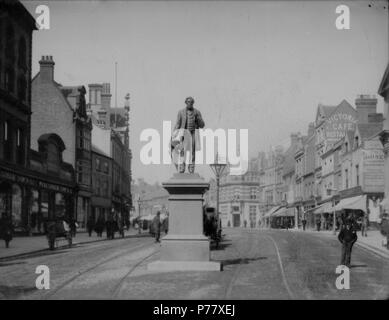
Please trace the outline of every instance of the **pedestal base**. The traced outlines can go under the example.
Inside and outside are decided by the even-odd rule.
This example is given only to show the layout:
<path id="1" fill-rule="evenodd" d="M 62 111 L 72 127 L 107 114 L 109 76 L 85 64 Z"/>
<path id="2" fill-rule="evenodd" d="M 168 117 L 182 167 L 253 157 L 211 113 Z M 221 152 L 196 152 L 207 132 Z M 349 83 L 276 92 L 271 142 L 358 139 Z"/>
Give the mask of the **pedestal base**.
<path id="1" fill-rule="evenodd" d="M 198 174 L 176 174 L 168 181 L 163 183 L 163 187 L 169 192 L 169 234 L 162 239 L 161 254 L 160 261 L 151 262 L 148 266 L 148 270 L 157 271 L 221 271 L 220 263 L 210 261 L 210 243 L 208 238 L 203 235 L 203 195 L 205 191 L 209 189 L 209 184 L 204 181 Z"/>
<path id="2" fill-rule="evenodd" d="M 150 271 L 166 272 L 177 271 L 221 271 L 221 267 L 220 263 L 216 262 L 206 261 L 155 261 L 147 265 L 147 269 Z"/>

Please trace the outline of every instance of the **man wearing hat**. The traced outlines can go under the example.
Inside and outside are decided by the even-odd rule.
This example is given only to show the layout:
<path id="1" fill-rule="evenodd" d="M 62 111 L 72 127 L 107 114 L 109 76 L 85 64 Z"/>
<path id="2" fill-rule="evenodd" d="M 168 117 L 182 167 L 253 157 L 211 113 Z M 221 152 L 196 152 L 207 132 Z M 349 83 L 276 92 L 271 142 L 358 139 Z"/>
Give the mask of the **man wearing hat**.
<path id="1" fill-rule="evenodd" d="M 200 111 L 193 107 L 194 103 L 194 99 L 191 97 L 187 97 L 185 100 L 186 107 L 178 112 L 176 124 L 174 129 L 175 131 L 175 135 L 180 137 L 178 139 L 182 143 L 182 147 L 178 146 L 174 141 L 178 142 L 177 141 L 177 138 L 172 139 L 171 147 L 174 149 L 176 145 L 179 147 L 178 169 L 180 173 L 184 173 L 186 168 L 185 161 L 186 156 L 189 151 L 189 160 L 188 169 L 189 173 L 194 173 L 195 161 L 195 152 L 200 149 L 200 139 L 198 129 L 200 128 L 204 128 L 205 125 L 201 115 Z"/>
<path id="2" fill-rule="evenodd" d="M 353 227 L 353 225 L 352 221 L 348 219 L 345 223 L 338 236 L 339 241 L 342 243 L 341 264 L 342 265 L 346 265 L 344 266 L 350 267 L 351 259 L 351 253 L 353 245 L 357 240 L 357 236 L 356 231 Z"/>

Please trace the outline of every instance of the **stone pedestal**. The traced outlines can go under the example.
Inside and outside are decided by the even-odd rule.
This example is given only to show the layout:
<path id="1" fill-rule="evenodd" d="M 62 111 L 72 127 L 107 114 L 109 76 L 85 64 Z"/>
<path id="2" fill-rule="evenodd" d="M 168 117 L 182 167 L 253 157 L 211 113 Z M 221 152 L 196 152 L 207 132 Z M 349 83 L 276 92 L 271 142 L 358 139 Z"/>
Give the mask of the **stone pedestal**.
<path id="1" fill-rule="evenodd" d="M 161 254 L 161 260 L 148 264 L 148 270 L 159 271 L 220 271 L 220 263 L 210 261 L 210 246 L 209 239 L 203 235 L 203 195 L 205 191 L 209 189 L 209 185 L 197 174 L 176 173 L 170 180 L 162 184 L 165 189 L 169 192 L 169 224 L 168 235 L 162 239 Z"/>

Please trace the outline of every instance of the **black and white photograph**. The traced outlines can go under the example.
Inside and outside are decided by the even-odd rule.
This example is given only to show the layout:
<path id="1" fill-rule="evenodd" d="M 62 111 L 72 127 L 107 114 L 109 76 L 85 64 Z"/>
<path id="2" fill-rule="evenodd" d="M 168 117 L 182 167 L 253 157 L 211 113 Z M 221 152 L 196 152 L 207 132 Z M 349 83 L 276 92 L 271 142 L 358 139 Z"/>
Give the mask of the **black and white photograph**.
<path id="1" fill-rule="evenodd" d="M 0 300 L 113 300 L 150 301 L 142 310 L 145 319 L 209 318 L 237 319 L 241 314 L 240 301 L 305 300 L 389 300 L 389 1 L 259 0 L 246 1 L 124 0 L 0 0 Z"/>

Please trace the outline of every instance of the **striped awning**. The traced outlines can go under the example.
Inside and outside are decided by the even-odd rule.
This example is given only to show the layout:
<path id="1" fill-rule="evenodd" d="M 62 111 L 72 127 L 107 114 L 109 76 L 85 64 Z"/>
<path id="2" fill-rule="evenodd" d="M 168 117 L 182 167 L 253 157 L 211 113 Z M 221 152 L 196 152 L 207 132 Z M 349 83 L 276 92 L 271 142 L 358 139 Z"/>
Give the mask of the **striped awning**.
<path id="1" fill-rule="evenodd" d="M 332 202 L 326 202 L 318 207 L 318 208 L 314 210 L 314 214 L 331 213 L 335 210 L 334 209 L 332 205 Z"/>
<path id="2" fill-rule="evenodd" d="M 294 209 L 292 206 L 291 208 L 283 207 L 275 213 L 274 213 L 273 217 L 294 217 L 295 215 Z"/>
<path id="3" fill-rule="evenodd" d="M 366 212 L 366 195 L 361 195 L 353 197 L 342 199 L 335 207 L 336 212 L 337 211 L 345 209 L 357 210 L 361 210 Z"/>
<path id="4" fill-rule="evenodd" d="M 264 215 L 264 217 L 268 217 L 272 216 L 275 212 L 281 208 L 281 206 L 276 206 L 272 208 Z"/>

